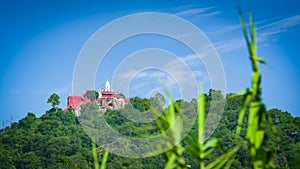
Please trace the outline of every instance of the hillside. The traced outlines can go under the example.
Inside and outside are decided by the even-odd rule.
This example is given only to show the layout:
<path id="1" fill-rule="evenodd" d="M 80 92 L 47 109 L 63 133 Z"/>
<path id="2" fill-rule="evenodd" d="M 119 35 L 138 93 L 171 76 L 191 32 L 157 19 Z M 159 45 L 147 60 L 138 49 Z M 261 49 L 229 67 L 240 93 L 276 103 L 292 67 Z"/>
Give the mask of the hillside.
<path id="1" fill-rule="evenodd" d="M 0 141 L 0 160 L 1 168 L 75 168 L 93 168 L 93 161 L 91 140 L 85 133 L 73 113 L 71 109 L 64 111 L 61 109 L 50 109 L 38 119 L 33 113 L 28 113 L 27 116 L 11 126 L 1 130 Z M 300 155 L 300 117 L 292 117 L 290 113 L 282 111 L 278 109 L 272 109 L 268 111 L 272 118 L 277 129 L 280 140 L 276 141 L 275 136 L 271 135 L 270 144 L 275 152 L 275 163 L 282 168 L 297 168 L 296 163 L 299 159 Z M 241 142 L 242 138 L 235 134 L 239 109 L 241 104 L 241 97 L 229 97 L 227 96 L 224 113 L 220 122 L 212 137 L 219 138 L 227 148 L 232 148 L 236 142 Z M 145 123 L 134 123 L 121 116 L 119 111 L 115 110 L 107 110 L 104 116 L 106 120 L 113 128 L 122 133 L 134 137 L 147 137 L 155 134 L 159 132 L 155 122 Z M 166 162 L 164 154 L 152 157 L 136 159 L 127 158 L 115 155 L 110 153 L 107 162 L 107 168 L 163 168 Z M 251 168 L 251 162 L 248 157 L 248 148 L 245 143 L 236 154 L 231 168 Z M 144 111 L 148 109 L 147 106 L 151 99 L 142 99 L 138 97 L 130 98 L 131 103 L 136 109 Z M 197 105 L 195 99 L 190 102 L 180 100 L 176 102 L 187 111 L 196 111 Z M 212 91 L 219 96 L 219 101 L 225 100 L 219 91 L 210 90 L 206 97 L 206 107 L 214 106 L 215 102 L 210 103 Z M 187 154 L 183 154 L 188 158 L 187 163 L 193 168 L 199 168 L 199 165 Z M 210 161 L 221 153 L 218 151 L 213 151 L 206 160 Z M 82 107 L 92 107 L 96 104 L 92 102 Z M 101 159 L 101 148 L 99 150 Z M 246 133 L 243 129 L 241 133 Z"/>

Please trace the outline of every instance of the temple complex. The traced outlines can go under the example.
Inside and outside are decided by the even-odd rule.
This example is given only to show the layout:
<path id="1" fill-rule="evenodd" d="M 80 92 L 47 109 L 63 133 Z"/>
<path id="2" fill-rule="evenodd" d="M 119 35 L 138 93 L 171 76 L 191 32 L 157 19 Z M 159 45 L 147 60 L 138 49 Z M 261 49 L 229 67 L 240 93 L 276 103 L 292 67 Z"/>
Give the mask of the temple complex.
<path id="1" fill-rule="evenodd" d="M 76 110 L 78 110 L 82 104 L 86 104 L 90 102 L 95 101 L 99 106 L 99 109 L 103 114 L 107 109 L 116 110 L 123 108 L 129 101 L 123 94 L 118 91 L 111 90 L 110 82 L 107 80 L 105 83 L 105 89 L 98 90 L 99 96 L 94 100 L 93 99 L 88 97 L 87 93 L 84 93 L 80 96 L 73 96 L 75 95 L 68 96 L 67 101 L 67 108 L 64 109 L 66 110 L 70 108 L 74 109 L 75 111 L 75 115 L 77 116 L 81 115 Z"/>

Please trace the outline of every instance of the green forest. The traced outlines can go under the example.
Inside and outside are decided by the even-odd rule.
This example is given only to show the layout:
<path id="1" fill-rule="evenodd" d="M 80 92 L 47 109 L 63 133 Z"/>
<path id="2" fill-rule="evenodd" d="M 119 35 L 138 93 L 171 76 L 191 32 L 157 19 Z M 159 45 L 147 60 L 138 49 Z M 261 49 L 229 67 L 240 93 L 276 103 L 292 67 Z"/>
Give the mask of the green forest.
<path id="1" fill-rule="evenodd" d="M 7 127 L 1 130 L 0 159 L 1 168 L 78 168 L 93 168 L 92 142 L 86 134 L 71 109 L 64 111 L 58 107 L 58 109 L 52 108 L 38 119 L 32 112 L 18 122 L 12 123 L 11 127 Z M 272 109 L 267 111 L 271 116 L 278 133 L 279 140 L 276 140 L 274 135 L 270 135 L 271 138 L 269 144 L 275 153 L 274 159 L 279 168 L 297 168 L 297 163 L 300 159 L 300 118 L 291 116 L 289 112 L 284 112 L 278 109 Z M 237 127 L 240 106 L 242 103 L 242 96 L 232 97 L 229 93 L 225 98 L 220 91 L 210 90 L 205 96 L 206 105 L 207 109 L 218 104 L 218 102 L 210 103 L 212 95 L 217 96 L 219 102 L 223 102 L 226 98 L 224 113 L 220 122 L 212 137 L 218 138 L 224 145 L 227 149 L 231 149 L 237 144 L 243 142 L 243 136 L 237 135 L 235 131 Z M 146 124 L 136 123 L 126 119 L 116 110 L 109 110 L 103 115 L 107 122 L 116 130 L 124 134 L 134 137 L 146 137 L 158 133 L 159 131 L 155 122 Z M 126 158 L 109 153 L 106 168 L 134 168 L 138 169 L 143 168 L 163 168 L 166 164 L 167 159 L 165 154 L 144 158 Z M 240 148 L 234 156 L 231 164 L 231 168 L 252 168 L 252 163 L 249 159 L 249 151 L 246 142 Z M 148 110 L 147 104 L 154 98 L 147 99 L 143 98 L 135 97 L 130 99 L 131 104 L 137 109 L 142 110 Z M 197 102 L 194 98 L 191 102 L 181 100 L 175 101 L 188 111 L 197 111 Z M 187 164 L 192 168 L 199 168 L 198 162 L 191 157 L 188 153 L 183 153 Z M 216 149 L 211 152 L 206 158 L 207 161 L 211 161 L 221 154 L 221 151 Z M 82 108 L 96 108 L 96 103 L 89 103 Z M 100 162 L 102 157 L 101 148 L 98 148 L 99 160 Z M 245 135 L 245 128 L 242 128 L 241 135 Z M 244 119 L 243 126 L 246 126 L 246 119 Z M 196 132 L 196 122 L 193 128 Z"/>

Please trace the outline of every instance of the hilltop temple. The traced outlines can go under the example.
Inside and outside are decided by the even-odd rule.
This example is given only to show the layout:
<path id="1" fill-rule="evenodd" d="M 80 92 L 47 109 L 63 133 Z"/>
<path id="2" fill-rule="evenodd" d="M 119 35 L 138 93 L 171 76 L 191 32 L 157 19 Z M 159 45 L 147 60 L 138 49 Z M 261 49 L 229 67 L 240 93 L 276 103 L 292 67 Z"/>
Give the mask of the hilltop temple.
<path id="1" fill-rule="evenodd" d="M 103 113 L 108 109 L 114 110 L 118 110 L 124 107 L 129 101 L 123 94 L 118 91 L 111 90 L 110 82 L 107 80 L 105 83 L 105 89 L 102 89 L 98 91 L 99 95 L 99 97 L 94 100 L 88 97 L 87 93 L 84 93 L 80 96 L 68 96 L 67 101 L 67 108 L 64 109 L 66 110 L 70 108 L 71 108 L 75 110 L 75 115 L 78 116 L 80 115 L 78 108 L 79 110 L 81 105 L 94 101 L 98 104 L 99 108 L 99 110 Z"/>

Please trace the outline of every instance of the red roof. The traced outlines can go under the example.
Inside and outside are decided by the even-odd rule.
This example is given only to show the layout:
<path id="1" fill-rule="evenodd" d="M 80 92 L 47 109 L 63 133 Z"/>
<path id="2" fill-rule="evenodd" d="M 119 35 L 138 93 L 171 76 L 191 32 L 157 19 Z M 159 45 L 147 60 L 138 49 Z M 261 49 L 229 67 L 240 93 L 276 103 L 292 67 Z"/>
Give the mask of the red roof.
<path id="1" fill-rule="evenodd" d="M 83 96 L 69 96 L 68 99 L 68 107 L 70 107 L 74 109 L 80 106 L 81 105 Z"/>
<path id="2" fill-rule="evenodd" d="M 100 91 L 102 95 L 106 95 L 107 94 L 108 95 L 119 94 L 119 92 L 113 91 Z"/>

